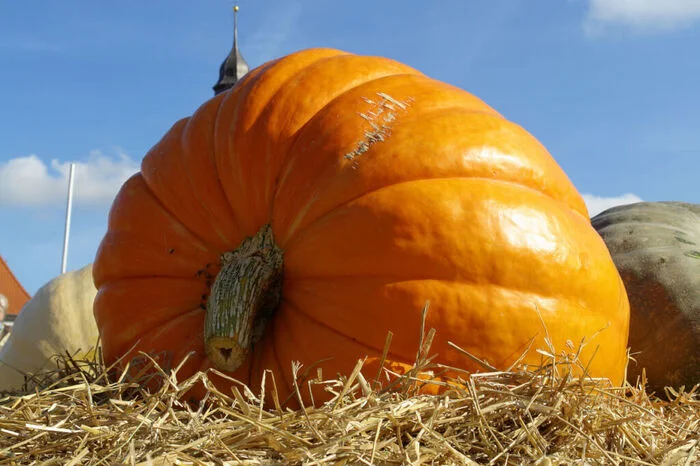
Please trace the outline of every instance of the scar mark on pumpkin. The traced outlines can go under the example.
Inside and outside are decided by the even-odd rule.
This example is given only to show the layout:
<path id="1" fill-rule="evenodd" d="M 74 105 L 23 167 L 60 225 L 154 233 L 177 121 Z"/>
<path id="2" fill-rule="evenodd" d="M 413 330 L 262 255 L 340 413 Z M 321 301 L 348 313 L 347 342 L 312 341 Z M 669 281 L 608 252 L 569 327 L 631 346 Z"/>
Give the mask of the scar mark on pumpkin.
<path id="1" fill-rule="evenodd" d="M 679 242 L 689 245 L 695 245 L 697 244 L 679 235 L 677 235 L 673 237 Z"/>
<path id="2" fill-rule="evenodd" d="M 358 143 L 356 148 L 352 152 L 345 154 L 345 158 L 353 162 L 352 166 L 355 170 L 358 165 L 356 159 L 368 151 L 372 145 L 385 141 L 390 134 L 393 124 L 396 120 L 398 111 L 406 111 L 411 101 L 402 102 L 384 93 L 379 92 L 377 95 L 380 99 L 376 101 L 368 98 L 364 98 L 365 103 L 370 104 L 373 108 L 358 115 L 369 123 L 371 129 L 365 130 L 363 140 Z"/>

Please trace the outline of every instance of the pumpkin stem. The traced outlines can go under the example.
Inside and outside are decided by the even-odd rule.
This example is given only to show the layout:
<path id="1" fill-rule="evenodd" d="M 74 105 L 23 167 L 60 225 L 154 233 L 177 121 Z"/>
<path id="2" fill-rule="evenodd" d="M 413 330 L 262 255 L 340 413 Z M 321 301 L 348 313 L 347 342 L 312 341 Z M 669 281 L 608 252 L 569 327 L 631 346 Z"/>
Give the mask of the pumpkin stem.
<path id="1" fill-rule="evenodd" d="M 242 365 L 247 358 L 251 345 L 262 337 L 266 324 L 276 309 L 281 298 L 283 267 L 283 251 L 276 245 L 270 224 L 261 228 L 254 236 L 246 238 L 236 250 L 222 254 L 222 267 L 214 282 L 207 303 L 204 327 L 205 350 L 209 359 L 217 369 L 224 371 L 233 371 Z"/>

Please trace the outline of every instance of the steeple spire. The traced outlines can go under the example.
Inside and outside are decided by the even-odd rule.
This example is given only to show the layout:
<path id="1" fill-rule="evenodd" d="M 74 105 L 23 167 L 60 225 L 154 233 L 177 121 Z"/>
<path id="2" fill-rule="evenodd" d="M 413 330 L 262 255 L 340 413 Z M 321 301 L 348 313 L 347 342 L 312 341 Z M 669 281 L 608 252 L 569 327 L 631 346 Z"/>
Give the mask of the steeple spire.
<path id="1" fill-rule="evenodd" d="M 234 86 L 249 70 L 249 66 L 239 51 L 237 41 L 237 15 L 239 8 L 237 5 L 233 7 L 234 15 L 233 45 L 229 54 L 220 66 L 219 75 L 219 81 L 212 87 L 216 95 Z"/>

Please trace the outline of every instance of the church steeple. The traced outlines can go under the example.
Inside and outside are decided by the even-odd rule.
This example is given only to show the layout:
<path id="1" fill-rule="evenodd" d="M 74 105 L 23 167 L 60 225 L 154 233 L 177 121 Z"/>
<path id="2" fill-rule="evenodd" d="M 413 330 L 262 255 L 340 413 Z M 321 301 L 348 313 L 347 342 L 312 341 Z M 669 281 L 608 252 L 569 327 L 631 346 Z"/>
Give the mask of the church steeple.
<path id="1" fill-rule="evenodd" d="M 237 5 L 233 7 L 234 15 L 233 45 L 229 54 L 220 66 L 219 75 L 219 81 L 212 87 L 216 95 L 234 86 L 249 70 L 249 66 L 239 51 L 237 41 L 237 15 L 239 8 Z"/>

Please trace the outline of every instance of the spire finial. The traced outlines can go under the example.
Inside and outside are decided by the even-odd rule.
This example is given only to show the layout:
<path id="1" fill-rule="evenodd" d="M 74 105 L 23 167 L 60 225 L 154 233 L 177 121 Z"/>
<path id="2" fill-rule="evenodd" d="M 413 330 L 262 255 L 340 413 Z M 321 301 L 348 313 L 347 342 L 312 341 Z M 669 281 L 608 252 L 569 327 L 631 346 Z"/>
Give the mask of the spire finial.
<path id="1" fill-rule="evenodd" d="M 249 70 L 248 64 L 242 56 L 238 48 L 238 40 L 237 36 L 238 28 L 238 20 L 237 16 L 239 9 L 238 5 L 234 5 L 233 10 L 234 19 L 233 36 L 233 44 L 230 53 L 220 66 L 218 82 L 212 87 L 216 95 L 234 86 Z"/>
<path id="2" fill-rule="evenodd" d="M 239 7 L 238 5 L 234 5 L 233 9 L 234 19 L 233 41 L 233 48 L 237 50 L 238 32 L 238 19 L 237 14 L 238 16 Z"/>

